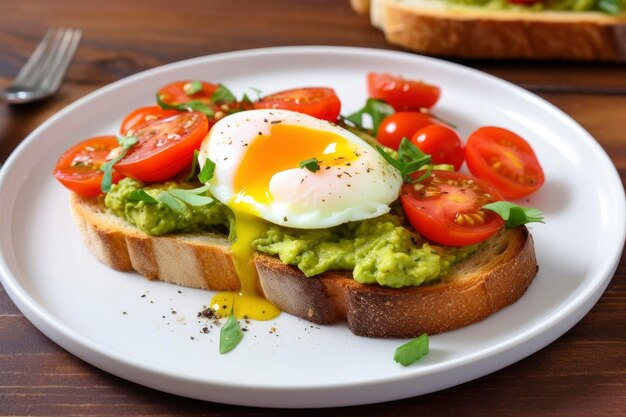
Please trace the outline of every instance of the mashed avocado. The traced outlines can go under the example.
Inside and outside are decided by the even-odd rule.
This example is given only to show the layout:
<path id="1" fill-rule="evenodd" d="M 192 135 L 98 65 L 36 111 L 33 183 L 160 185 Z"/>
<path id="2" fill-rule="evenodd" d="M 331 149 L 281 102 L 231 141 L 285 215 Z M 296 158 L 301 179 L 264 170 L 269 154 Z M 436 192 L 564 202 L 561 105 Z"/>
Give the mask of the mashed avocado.
<path id="1" fill-rule="evenodd" d="M 506 0 L 445 0 L 452 5 L 475 6 L 493 10 L 538 11 L 547 10 L 570 11 L 589 11 L 593 10 L 606 11 L 602 0 L 549 0 L 539 1 L 530 5 L 513 4 Z M 619 7 L 622 8 L 620 4 L 623 0 L 609 2 L 614 3 Z"/>
<path id="2" fill-rule="evenodd" d="M 352 222 L 331 228 L 315 230 L 292 229 L 273 225 L 268 227 L 263 235 L 252 243 L 256 250 L 279 257 L 283 263 L 296 266 L 308 276 L 314 276 L 330 270 L 352 270 L 354 279 L 361 283 L 374 283 L 395 288 L 418 285 L 431 281 L 446 273 L 450 266 L 476 250 L 476 246 L 461 248 L 443 248 L 430 245 L 422 240 L 420 236 L 403 227 L 403 215 L 399 212 L 364 221 Z M 114 185 L 105 198 L 105 205 L 117 216 L 126 220 L 148 234 L 157 235 L 178 232 L 192 232 L 219 228 L 226 232 L 230 227 L 232 216 L 229 209 L 217 201 L 209 205 L 201 206 L 185 205 L 185 209 L 180 214 L 161 202 L 151 203 L 129 199 L 130 194 L 141 188 L 155 200 L 161 192 L 175 188 L 194 188 L 189 184 L 169 182 L 163 184 L 147 186 L 138 181 L 127 178 Z"/>
<path id="3" fill-rule="evenodd" d="M 422 241 L 420 236 L 403 227 L 400 218 L 393 214 L 387 214 L 377 218 L 345 224 L 328 229 L 316 230 L 289 229 L 277 226 L 270 227 L 263 238 L 257 239 L 254 243 L 256 250 L 273 255 L 278 255 L 283 263 L 296 266 L 308 276 L 316 275 L 329 270 L 352 270 L 354 279 L 361 283 L 373 283 L 396 288 L 406 286 L 415 286 L 435 279 L 446 272 L 454 262 L 464 258 L 476 250 L 476 246 L 459 249 L 444 249 L 432 246 Z"/>
<path id="4" fill-rule="evenodd" d="M 174 188 L 194 188 L 190 184 L 170 182 L 151 186 L 146 186 L 140 182 L 126 177 L 110 189 L 105 198 L 105 206 L 111 210 L 115 215 L 126 220 L 144 232 L 153 235 L 160 235 L 177 232 L 191 232 L 205 230 L 211 230 L 226 227 L 228 231 L 230 216 L 225 206 L 216 201 L 214 204 L 201 206 L 184 205 L 185 209 L 182 213 L 174 212 L 171 208 L 159 201 L 155 204 L 150 204 L 143 201 L 133 201 L 129 200 L 130 193 L 141 188 L 152 197 L 156 199 L 159 193 L 165 190 L 170 190 Z"/>

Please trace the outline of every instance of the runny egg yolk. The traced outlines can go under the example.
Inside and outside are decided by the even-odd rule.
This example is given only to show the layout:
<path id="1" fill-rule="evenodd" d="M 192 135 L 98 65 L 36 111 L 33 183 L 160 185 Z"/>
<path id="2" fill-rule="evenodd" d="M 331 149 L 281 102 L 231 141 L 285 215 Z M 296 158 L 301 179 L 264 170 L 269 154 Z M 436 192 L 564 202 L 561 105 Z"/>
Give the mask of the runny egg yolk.
<path id="1" fill-rule="evenodd" d="M 275 173 L 300 167 L 300 162 L 314 158 L 318 161 L 320 168 L 344 164 L 357 158 L 353 148 L 345 138 L 336 133 L 287 124 L 276 124 L 271 127 L 269 135 L 259 135 L 250 143 L 237 171 L 234 180 L 235 196 L 227 205 L 235 215 L 236 240 L 231 247 L 234 265 L 240 281 L 240 292 L 219 292 L 211 302 L 212 309 L 224 317 L 234 312 L 237 318 L 249 318 L 259 320 L 270 320 L 279 314 L 280 310 L 259 295 L 256 290 L 258 276 L 253 259 L 254 250 L 253 241 L 262 235 L 269 225 L 258 216 L 255 207 L 249 203 L 252 199 L 258 204 L 271 204 L 273 199 L 269 189 L 270 180 Z"/>

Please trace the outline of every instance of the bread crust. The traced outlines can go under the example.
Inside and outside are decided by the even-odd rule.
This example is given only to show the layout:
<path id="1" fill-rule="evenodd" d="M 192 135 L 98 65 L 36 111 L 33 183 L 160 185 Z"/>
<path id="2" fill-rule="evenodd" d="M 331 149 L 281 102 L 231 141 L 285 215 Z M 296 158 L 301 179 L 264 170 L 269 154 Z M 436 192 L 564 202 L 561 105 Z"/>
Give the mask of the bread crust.
<path id="1" fill-rule="evenodd" d="M 433 284 L 395 289 L 369 284 L 361 284 L 352 279 L 349 272 L 327 272 L 314 278 L 308 278 L 298 269 L 268 255 L 257 253 L 254 258 L 259 275 L 260 292 L 270 301 L 285 312 L 318 324 L 329 324 L 344 320 L 356 335 L 375 337 L 413 337 L 423 333 L 434 334 L 461 327 L 482 319 L 517 300 L 525 291 L 536 274 L 537 268 L 532 238 L 524 226 L 501 233 L 490 241 L 484 250 L 457 264 L 451 272 Z M 99 261 L 115 269 L 126 271 L 135 270 L 149 279 L 157 279 L 184 286 L 214 290 L 239 290 L 239 283 L 234 267 L 228 240 L 223 236 L 207 233 L 151 236 L 139 231 L 131 225 L 109 213 L 104 207 L 101 199 L 86 198 L 73 193 L 70 200 L 73 215 L 87 247 Z"/>
<path id="2" fill-rule="evenodd" d="M 626 15 L 611 16 L 598 12 L 530 12 L 502 11 L 463 7 L 448 8 L 432 1 L 402 2 L 395 0 L 378 0 L 376 4 L 370 6 L 374 23 L 381 26 L 389 42 L 420 53 L 469 58 L 546 59 L 617 61 L 626 61 Z M 433 3 L 438 7 L 427 7 Z"/>

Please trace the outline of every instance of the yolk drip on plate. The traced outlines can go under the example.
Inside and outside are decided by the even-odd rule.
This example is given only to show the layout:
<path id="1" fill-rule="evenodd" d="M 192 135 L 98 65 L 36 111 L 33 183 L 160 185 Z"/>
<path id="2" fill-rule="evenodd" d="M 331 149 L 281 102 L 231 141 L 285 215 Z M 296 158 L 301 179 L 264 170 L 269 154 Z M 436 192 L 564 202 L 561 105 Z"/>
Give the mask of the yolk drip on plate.
<path id="1" fill-rule="evenodd" d="M 355 153 L 347 140 L 336 133 L 287 124 L 277 124 L 272 126 L 269 135 L 259 135 L 252 140 L 235 175 L 234 182 L 235 197 L 226 205 L 235 213 L 236 240 L 231 247 L 235 269 L 239 277 L 241 287 L 239 292 L 221 292 L 214 297 L 211 303 L 212 308 L 222 316 L 229 315 L 234 308 L 234 314 L 239 318 L 246 317 L 258 320 L 269 320 L 277 316 L 280 311 L 256 292 L 258 277 L 253 260 L 254 249 L 252 242 L 263 234 L 268 224 L 258 216 L 258 210 L 249 202 L 253 201 L 258 205 L 271 206 L 273 198 L 268 188 L 273 175 L 279 172 L 300 167 L 300 162 L 313 158 L 317 159 L 321 168 L 337 165 L 356 159 Z"/>

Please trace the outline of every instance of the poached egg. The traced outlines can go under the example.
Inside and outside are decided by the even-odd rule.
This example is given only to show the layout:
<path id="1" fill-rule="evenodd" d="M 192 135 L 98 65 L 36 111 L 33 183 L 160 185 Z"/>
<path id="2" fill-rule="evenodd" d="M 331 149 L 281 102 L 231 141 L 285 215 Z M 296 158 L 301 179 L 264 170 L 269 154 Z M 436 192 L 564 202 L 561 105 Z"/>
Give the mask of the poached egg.
<path id="1" fill-rule="evenodd" d="M 200 148 L 199 162 L 202 167 L 207 158 L 216 164 L 213 178 L 207 183 L 213 196 L 232 210 L 235 216 L 236 240 L 231 247 L 235 268 L 240 278 L 241 288 L 240 293 L 219 293 L 212 302 L 212 307 L 222 315 L 230 313 L 233 305 L 237 317 L 247 316 L 258 319 L 272 319 L 279 311 L 263 298 L 254 295 L 257 279 L 256 270 L 252 260 L 254 251 L 252 242 L 261 235 L 270 223 L 293 228 L 308 229 L 332 227 L 343 223 L 377 217 L 389 211 L 389 204 L 397 199 L 402 183 L 400 173 L 386 162 L 374 148 L 354 134 L 334 124 L 303 114 L 286 110 L 266 109 L 235 113 L 220 120 L 213 126 Z"/>

